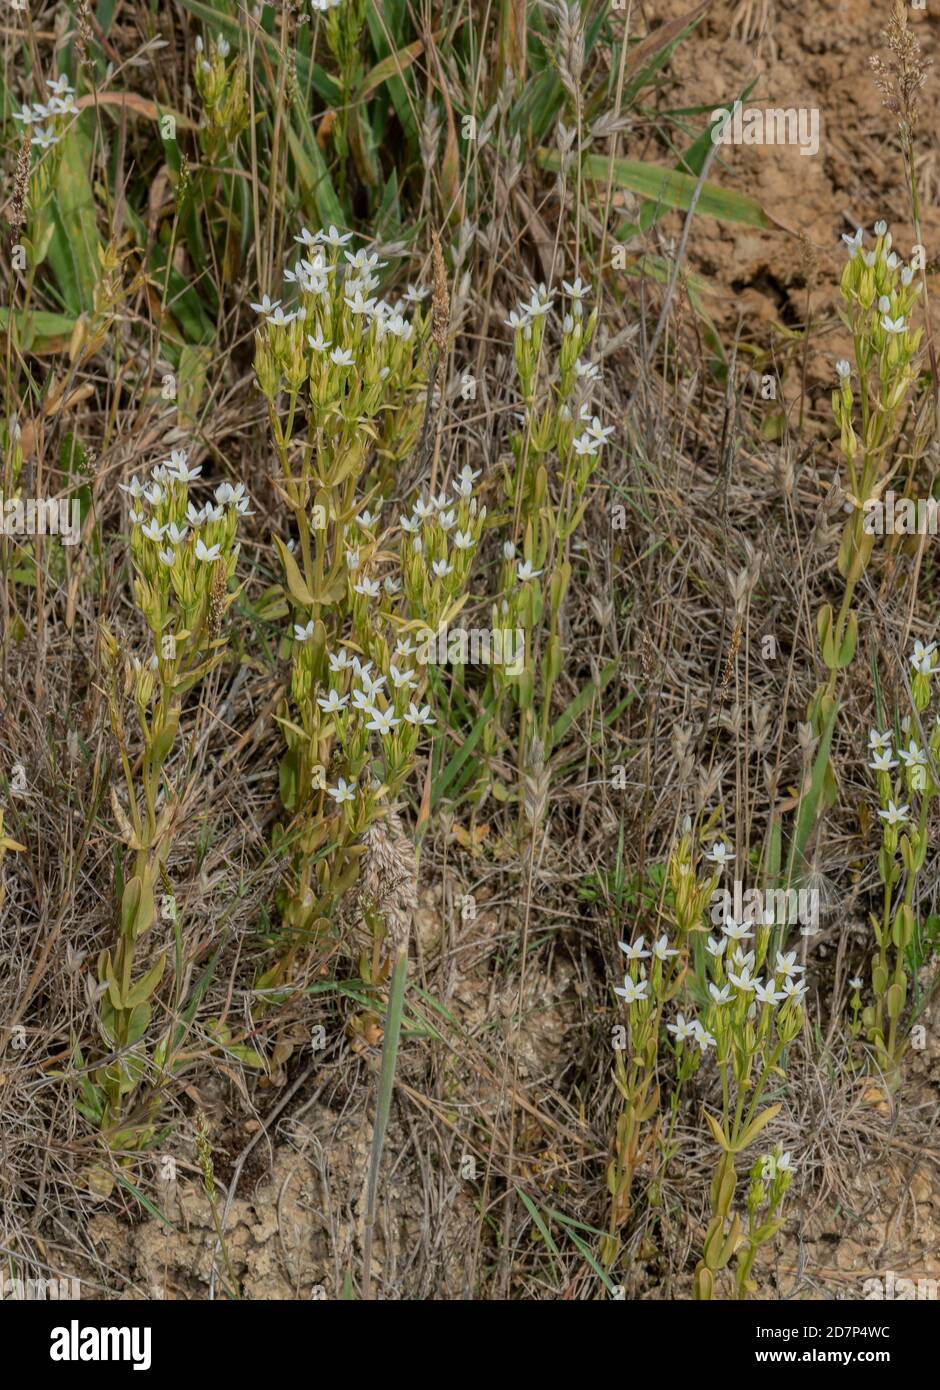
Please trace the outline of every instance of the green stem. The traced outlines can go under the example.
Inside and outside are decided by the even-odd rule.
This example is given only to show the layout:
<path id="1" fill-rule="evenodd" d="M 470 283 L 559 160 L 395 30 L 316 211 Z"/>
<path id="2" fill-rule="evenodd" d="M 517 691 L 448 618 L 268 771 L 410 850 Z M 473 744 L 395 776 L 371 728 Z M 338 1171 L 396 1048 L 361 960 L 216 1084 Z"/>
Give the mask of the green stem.
<path id="1" fill-rule="evenodd" d="M 390 984 L 385 1023 L 380 1074 L 367 1184 L 363 1239 L 363 1300 L 369 1300 L 372 1295 L 371 1264 L 373 1235 L 376 1213 L 379 1176 L 393 1092 L 407 974 L 407 950 L 401 950 L 396 957 Z"/>

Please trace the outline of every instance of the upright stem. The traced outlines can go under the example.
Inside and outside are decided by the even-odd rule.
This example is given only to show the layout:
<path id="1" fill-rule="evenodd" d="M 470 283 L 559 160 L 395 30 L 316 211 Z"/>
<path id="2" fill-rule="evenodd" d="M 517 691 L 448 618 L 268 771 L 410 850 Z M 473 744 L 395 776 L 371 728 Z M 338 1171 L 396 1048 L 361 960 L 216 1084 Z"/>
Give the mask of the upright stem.
<path id="1" fill-rule="evenodd" d="M 397 954 L 391 978 L 385 1024 L 381 1064 L 367 1185 L 363 1240 L 363 1261 L 362 1294 L 364 1301 L 372 1298 L 371 1265 L 373 1235 L 377 1204 L 378 1182 L 392 1098 L 403 1009 L 403 1003 L 407 971 L 407 948 Z"/>

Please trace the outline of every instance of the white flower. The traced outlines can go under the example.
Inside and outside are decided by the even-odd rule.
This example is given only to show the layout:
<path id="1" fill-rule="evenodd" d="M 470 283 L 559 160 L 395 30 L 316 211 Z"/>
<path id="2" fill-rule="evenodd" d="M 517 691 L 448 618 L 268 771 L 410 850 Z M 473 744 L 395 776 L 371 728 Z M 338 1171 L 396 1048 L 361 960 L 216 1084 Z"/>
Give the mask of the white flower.
<path id="1" fill-rule="evenodd" d="M 562 286 L 564 291 L 573 300 L 580 301 L 587 295 L 589 287 L 582 283 L 579 275 L 572 284 L 563 279 Z"/>
<path id="2" fill-rule="evenodd" d="M 599 366 L 593 363 L 578 359 L 575 364 L 576 379 L 583 380 L 594 381 L 599 379 L 601 373 Z"/>
<path id="3" fill-rule="evenodd" d="M 357 674 L 363 689 L 368 695 L 372 702 L 384 686 L 386 681 L 386 676 L 377 673 L 374 677 L 369 674 L 368 668 L 364 668 Z"/>
<path id="4" fill-rule="evenodd" d="M 370 580 L 364 576 L 361 580 L 353 586 L 355 592 L 370 598 L 377 598 L 380 594 L 380 585 L 378 581 Z"/>
<path id="5" fill-rule="evenodd" d="M 806 988 L 805 980 L 795 978 L 791 976 L 785 976 L 782 982 L 783 997 L 788 998 L 794 998 L 798 1003 L 802 1001 Z"/>
<path id="6" fill-rule="evenodd" d="M 380 518 L 381 508 L 379 508 L 374 514 L 366 508 L 357 519 L 357 524 L 364 529 L 371 530 L 375 527 Z"/>
<path id="7" fill-rule="evenodd" d="M 474 481 L 480 476 L 481 470 L 474 471 L 470 465 L 464 465 L 458 479 L 454 481 L 452 485 L 456 493 L 461 497 L 470 497 L 472 494 Z"/>
<path id="8" fill-rule="evenodd" d="M 709 982 L 709 992 L 714 1002 L 719 1005 L 729 1002 L 731 997 L 730 990 L 730 985 L 726 984 L 720 988 L 712 982 Z"/>
<path id="9" fill-rule="evenodd" d="M 716 1046 L 716 1040 L 711 1033 L 710 1034 L 697 1019 L 694 1026 L 695 1028 L 695 1037 L 702 1053 L 706 1052 L 709 1046 Z"/>
<path id="10" fill-rule="evenodd" d="M 371 715 L 375 714 L 370 697 L 364 690 L 357 689 L 353 691 L 351 699 L 351 707 L 359 711 L 364 711 Z"/>
<path id="11" fill-rule="evenodd" d="M 154 518 L 148 523 L 143 525 L 141 529 L 144 536 L 155 543 L 159 543 L 167 529 L 165 524 L 160 524 Z"/>
<path id="12" fill-rule="evenodd" d="M 892 750 L 888 748 L 874 752 L 873 760 L 868 766 L 873 770 L 880 772 L 886 772 L 898 766 L 897 760 L 892 759 L 891 754 Z"/>
<path id="13" fill-rule="evenodd" d="M 779 951 L 776 954 L 776 958 L 775 971 L 785 976 L 789 976 L 804 972 L 805 968 L 804 966 L 796 964 L 796 951 L 791 951 L 785 955 Z"/>
<path id="14" fill-rule="evenodd" d="M 202 465 L 197 465 L 192 468 L 188 467 L 186 451 L 177 451 L 172 455 L 170 464 L 167 472 L 177 481 L 186 484 L 200 476 L 202 469 Z"/>
<path id="15" fill-rule="evenodd" d="M 862 990 L 864 983 L 861 977 L 856 976 L 849 979 L 848 983 L 851 988 L 857 990 Z"/>
<path id="16" fill-rule="evenodd" d="M 869 750 L 890 750 L 892 735 L 890 730 L 880 733 L 874 729 L 870 729 L 869 736 Z"/>
<path id="17" fill-rule="evenodd" d="M 344 252 L 345 260 L 357 271 L 369 271 L 386 266 L 387 262 L 379 262 L 377 254 L 371 254 L 362 248 L 354 253 Z"/>
<path id="18" fill-rule="evenodd" d="M 619 947 L 622 951 L 628 960 L 637 960 L 649 958 L 650 952 L 645 949 L 645 935 L 641 935 L 635 943 L 630 945 L 623 942 L 618 942 Z"/>
<path id="19" fill-rule="evenodd" d="M 910 807 L 906 805 L 898 808 L 893 801 L 889 799 L 887 810 L 879 810 L 878 814 L 888 825 L 892 826 L 904 823 L 907 818 Z"/>
<path id="20" fill-rule="evenodd" d="M 13 119 L 21 122 L 26 125 L 32 124 L 35 119 L 28 105 L 24 105 L 23 109 L 19 112 L 12 112 Z"/>
<path id="21" fill-rule="evenodd" d="M 341 648 L 338 653 L 329 653 L 328 659 L 331 672 L 335 674 L 351 668 L 352 662 L 348 650 Z"/>
<path id="22" fill-rule="evenodd" d="M 118 484 L 119 488 L 124 491 L 135 500 L 144 495 L 144 489 L 136 476 L 133 476 L 128 484 Z"/>
<path id="23" fill-rule="evenodd" d="M 351 232 L 341 234 L 335 226 L 331 224 L 326 232 L 322 232 L 318 233 L 319 239 L 325 244 L 337 249 L 343 246 L 352 239 L 353 233 Z"/>
<path id="24" fill-rule="evenodd" d="M 546 289 L 543 283 L 533 288 L 529 302 L 524 306 L 530 317 L 546 316 L 552 306 L 554 294 Z"/>
<path id="25" fill-rule="evenodd" d="M 790 1151 L 776 1154 L 776 1167 L 778 1172 L 785 1171 L 793 1171 Z"/>
<path id="26" fill-rule="evenodd" d="M 145 519 L 145 513 L 136 511 L 132 506 L 129 510 L 129 518 L 132 524 L 141 524 Z"/>
<path id="27" fill-rule="evenodd" d="M 596 454 L 600 447 L 600 441 L 595 438 L 591 433 L 586 432 L 581 435 L 573 439 L 573 446 L 575 453 L 581 456 L 587 455 L 592 456 Z"/>
<path id="28" fill-rule="evenodd" d="M 309 346 L 313 351 L 320 352 L 326 351 L 331 345 L 331 340 L 324 340 L 321 334 L 315 336 L 307 334 L 307 342 Z"/>
<path id="29" fill-rule="evenodd" d="M 168 568 L 174 564 L 176 557 L 175 552 L 171 549 L 161 549 L 159 552 L 159 559 Z"/>
<path id="30" fill-rule="evenodd" d="M 874 225 L 874 235 L 879 238 L 884 236 L 887 231 L 887 222 L 884 220 L 879 220 Z"/>
<path id="31" fill-rule="evenodd" d="M 53 146 L 59 142 L 60 137 L 55 134 L 51 129 L 44 127 L 37 127 L 36 131 L 31 139 L 30 144 L 43 149 Z"/>
<path id="32" fill-rule="evenodd" d="M 882 328 L 887 332 L 893 334 L 900 334 L 906 332 L 906 322 L 904 316 L 899 316 L 896 320 L 891 318 L 888 314 L 884 314 L 881 323 Z"/>
<path id="33" fill-rule="evenodd" d="M 900 277 L 902 286 L 907 287 L 913 282 L 913 270 L 909 267 L 906 266 L 902 268 Z"/>
<path id="34" fill-rule="evenodd" d="M 734 861 L 735 856 L 723 842 L 717 841 L 705 855 L 705 858 L 716 864 L 719 867 L 724 867 L 725 865 Z"/>
<path id="35" fill-rule="evenodd" d="M 399 314 L 393 314 L 391 318 L 387 320 L 385 327 L 390 334 L 404 341 L 409 341 L 413 331 L 412 325 Z"/>
<path id="36" fill-rule="evenodd" d="M 251 303 L 250 306 L 256 313 L 266 316 L 272 314 L 281 304 L 281 300 L 272 301 L 266 293 L 260 302 L 256 303 Z"/>
<path id="37" fill-rule="evenodd" d="M 863 228 L 858 228 L 853 237 L 846 234 L 842 234 L 842 239 L 848 249 L 849 254 L 852 255 L 861 248 L 864 236 Z"/>
<path id="38" fill-rule="evenodd" d="M 912 740 L 908 749 L 900 748 L 898 754 L 908 768 L 927 767 L 927 760 L 926 751 L 920 748 L 916 742 Z"/>
<path id="39" fill-rule="evenodd" d="M 336 366 L 345 368 L 353 365 L 352 350 L 338 347 L 331 350 L 330 355 L 330 359 Z"/>
<path id="40" fill-rule="evenodd" d="M 607 439 L 615 433 L 615 428 L 612 426 L 606 427 L 602 426 L 599 418 L 595 416 L 587 430 L 587 434 L 591 436 L 601 444 L 606 443 Z"/>
<path id="41" fill-rule="evenodd" d="M 355 784 L 348 784 L 343 777 L 339 777 L 336 787 L 327 787 L 327 794 L 331 797 L 339 804 L 346 802 L 352 802 L 355 798 L 356 788 Z"/>
<path id="42" fill-rule="evenodd" d="M 911 664 L 918 673 L 930 676 L 936 667 L 935 655 L 937 648 L 937 642 L 931 642 L 925 646 L 919 639 L 914 642 L 914 649 L 910 659 Z"/>
<path id="43" fill-rule="evenodd" d="M 849 363 L 846 359 L 841 359 L 836 362 L 836 370 L 838 375 L 841 380 L 848 380 L 851 374 L 851 368 Z"/>
<path id="44" fill-rule="evenodd" d="M 279 304 L 271 314 L 266 317 L 266 322 L 273 326 L 280 327 L 289 326 L 297 316 L 297 311 L 289 311 L 287 314 Z"/>
<path id="45" fill-rule="evenodd" d="M 749 928 L 753 926 L 752 922 L 745 920 L 739 923 L 731 916 L 726 917 L 723 929 L 725 936 L 735 942 L 751 938 L 753 933 Z"/>
<path id="46" fill-rule="evenodd" d="M 472 549 L 475 544 L 471 531 L 463 532 L 456 530 L 454 537 L 454 545 L 457 550 L 463 551 Z"/>
<path id="47" fill-rule="evenodd" d="M 389 575 L 384 578 L 383 586 L 387 595 L 392 596 L 398 593 L 401 588 L 401 581 L 397 577 Z"/>
<path id="48" fill-rule="evenodd" d="M 519 562 L 517 569 L 517 577 L 520 583 L 527 582 L 541 575 L 543 570 L 533 570 L 530 562 Z"/>
<path id="49" fill-rule="evenodd" d="M 728 971 L 729 978 L 735 986 L 743 991 L 748 992 L 754 990 L 756 982 L 751 976 L 751 968 L 746 965 L 740 968 L 740 974 L 735 974 L 730 968 Z"/>
<path id="50" fill-rule="evenodd" d="M 411 657 L 414 653 L 416 649 L 414 644 L 409 637 L 398 639 L 395 646 L 395 655 L 403 657 Z"/>
<path id="51" fill-rule="evenodd" d="M 720 958 L 723 954 L 727 945 L 727 939 L 724 935 L 716 940 L 709 936 L 706 942 L 706 948 L 710 955 L 716 958 Z"/>
<path id="52" fill-rule="evenodd" d="M 623 997 L 628 1005 L 648 998 L 648 981 L 644 980 L 635 983 L 629 976 L 625 976 L 623 987 L 615 987 L 615 993 Z"/>
<path id="53" fill-rule="evenodd" d="M 179 528 L 176 523 L 171 523 L 168 527 L 166 533 L 168 539 L 172 545 L 179 546 L 184 543 L 188 534 L 188 527 Z"/>
<path id="54" fill-rule="evenodd" d="M 394 714 L 392 710 L 381 711 L 373 710 L 373 718 L 366 723 L 366 728 L 374 731 L 384 736 L 390 733 L 393 728 L 401 722 Z"/>
<path id="55" fill-rule="evenodd" d="M 354 571 L 359 568 L 360 560 L 359 549 L 347 549 L 346 554 L 346 563 L 349 570 Z"/>
<path id="56" fill-rule="evenodd" d="M 422 495 L 417 499 L 413 505 L 414 515 L 422 520 L 432 518 L 435 510 L 433 498 L 431 501 L 426 501 Z"/>
<path id="57" fill-rule="evenodd" d="M 340 711 L 345 708 L 348 701 L 348 696 L 344 695 L 341 696 L 337 690 L 331 689 L 326 697 L 321 696 L 317 697 L 317 703 L 324 712 L 331 713 Z"/>
<path id="58" fill-rule="evenodd" d="M 402 529 L 407 533 L 414 534 L 420 531 L 421 527 L 421 519 L 417 516 L 410 518 L 400 515 L 399 520 Z"/>
<path id="59" fill-rule="evenodd" d="M 671 1023 L 666 1025 L 667 1029 L 675 1035 L 677 1042 L 681 1042 L 690 1037 L 694 1037 L 696 1033 L 695 1023 L 694 1020 L 686 1020 L 682 1013 L 677 1013 L 675 1025 Z"/>
<path id="60" fill-rule="evenodd" d="M 445 559 L 432 562 L 432 571 L 435 577 L 442 578 L 453 572 L 453 566 Z"/>
<path id="61" fill-rule="evenodd" d="M 197 537 L 195 551 L 196 558 L 204 562 L 214 562 L 220 558 L 220 546 L 218 543 L 207 547 L 201 539 Z"/>
<path id="62" fill-rule="evenodd" d="M 668 936 L 664 934 L 652 945 L 652 951 L 656 958 L 663 962 L 667 961 L 669 957 L 678 955 L 678 950 L 668 948 Z"/>
<path id="63" fill-rule="evenodd" d="M 395 664 L 390 664 L 389 671 L 395 689 L 412 689 L 417 683 L 417 679 L 414 671 L 403 671 L 398 669 Z"/>
<path id="64" fill-rule="evenodd" d="M 441 527 L 445 532 L 451 529 L 456 524 L 456 514 L 452 509 L 439 512 L 438 521 Z"/>
<path id="65" fill-rule="evenodd" d="M 359 315 L 371 318 L 376 314 L 376 302 L 374 298 L 368 300 L 364 298 L 361 289 L 358 289 L 352 298 L 344 296 L 344 302 L 353 315 Z"/>
<path id="66" fill-rule="evenodd" d="M 186 519 L 191 527 L 197 528 L 203 524 L 205 519 L 202 508 L 196 508 L 192 502 L 187 503 Z"/>
<path id="67" fill-rule="evenodd" d="M 889 314 L 891 307 L 891 302 L 889 296 L 882 295 L 879 299 L 878 304 L 879 312 L 883 314 Z"/>
<path id="68" fill-rule="evenodd" d="M 414 702 L 410 702 L 408 711 L 403 716 L 406 722 L 415 726 L 433 724 L 435 721 L 431 715 L 430 706 L 425 704 L 420 710 Z"/>
<path id="69" fill-rule="evenodd" d="M 775 989 L 772 979 L 765 984 L 758 980 L 754 981 L 754 992 L 758 1001 L 773 1005 L 779 1002 L 785 997 L 783 993 L 778 993 Z"/>
<path id="70" fill-rule="evenodd" d="M 514 559 L 516 552 L 515 544 L 511 541 L 505 541 L 503 544 L 503 556 L 505 560 L 510 562 Z"/>
<path id="71" fill-rule="evenodd" d="M 528 327 L 530 323 L 530 318 L 527 309 L 521 305 L 519 311 L 514 310 L 510 311 L 509 316 L 503 323 L 515 331 L 524 329 Z"/>

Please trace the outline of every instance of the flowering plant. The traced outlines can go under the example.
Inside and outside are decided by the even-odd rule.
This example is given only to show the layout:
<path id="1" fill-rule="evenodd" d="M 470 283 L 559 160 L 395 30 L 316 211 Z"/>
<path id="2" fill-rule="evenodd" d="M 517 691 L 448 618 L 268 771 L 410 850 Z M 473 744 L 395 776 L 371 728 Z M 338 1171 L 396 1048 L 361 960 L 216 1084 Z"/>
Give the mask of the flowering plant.
<path id="1" fill-rule="evenodd" d="M 258 982 L 259 989 L 275 989 L 287 978 L 300 946 L 335 934 L 336 909 L 357 878 L 364 831 L 391 806 L 414 766 L 421 729 L 434 721 L 427 701 L 426 636 L 448 622 L 463 605 L 471 560 L 486 517 L 472 493 L 478 473 L 467 466 L 448 494 L 416 497 L 410 514 L 383 525 L 382 511 L 391 510 L 399 466 L 415 447 L 424 409 L 425 375 L 422 362 L 429 326 L 421 308 L 426 292 L 411 286 L 394 304 L 375 296 L 383 263 L 377 253 L 347 248 L 352 236 L 333 227 L 296 236 L 302 252 L 284 278 L 297 297 L 291 306 L 264 296 L 253 306 L 263 321 L 256 335 L 256 376 L 265 400 L 282 474 L 279 489 L 293 516 L 297 539 L 274 541 L 283 566 L 286 599 L 292 608 L 290 697 L 277 715 L 287 744 L 280 777 L 283 804 L 293 817 L 291 882 L 281 905 L 287 950 Z M 363 978 L 372 979 L 379 970 L 376 952 L 362 962 Z"/>
<path id="2" fill-rule="evenodd" d="M 121 487 L 128 495 L 135 600 L 153 642 L 150 655 L 123 659 L 116 639 L 105 623 L 99 627 L 111 726 L 118 746 L 127 799 L 126 810 L 114 789 L 111 799 L 122 840 L 134 856 L 133 870 L 120 889 L 120 929 L 116 945 L 99 956 L 94 995 L 99 1004 L 99 1027 L 111 1053 L 83 1080 L 78 1110 L 101 1127 L 112 1150 L 144 1148 L 153 1135 L 161 1077 L 175 1067 L 176 1032 L 168 1028 L 148 1059 L 142 1042 L 151 1020 L 151 1000 L 163 977 L 169 954 L 165 948 L 142 974 L 135 977 L 135 957 L 156 916 L 155 896 L 161 885 L 168 889 L 168 860 L 184 790 L 167 769 L 180 729 L 184 697 L 224 658 L 223 620 L 239 591 L 230 589 L 238 557 L 237 524 L 250 505 L 243 486 L 222 483 L 201 507 L 192 500 L 191 486 L 201 475 L 201 466 L 190 466 L 186 450 L 174 450 L 168 460 L 156 466 L 146 484 L 135 478 Z M 128 694 L 133 699 L 143 750 L 135 771 L 123 710 Z M 154 1082 L 145 1101 L 134 1106 L 135 1120 L 127 1119 L 131 1098 L 147 1078 Z M 168 893 L 166 919 L 176 928 L 175 899 Z"/>
<path id="3" fill-rule="evenodd" d="M 525 661 L 509 667 L 494 664 L 490 681 L 494 716 L 484 733 L 485 752 L 494 752 L 508 701 L 519 707 L 519 801 L 526 818 L 535 825 L 543 815 L 547 790 L 541 766 L 551 752 L 552 696 L 563 662 L 560 616 L 571 578 L 570 542 L 588 507 L 587 488 L 614 428 L 603 425 L 589 403 L 600 377 L 599 368 L 581 355 L 590 346 L 597 324 L 597 309 L 585 317 L 584 304 L 589 291 L 578 276 L 573 283 L 562 281 L 569 305 L 562 319 L 557 374 L 545 381 L 545 333 L 555 296 L 544 284 L 533 288 L 530 298 L 511 311 L 505 324 L 513 330 L 515 364 L 523 406 L 519 428 L 510 439 L 515 469 L 504 470 L 504 497 L 511 520 L 511 537 L 504 542 L 499 583 L 493 607 L 493 630 L 520 630 L 525 636 Z"/>
<path id="4" fill-rule="evenodd" d="M 900 720 L 897 729 L 871 730 L 869 739 L 870 767 L 877 777 L 882 842 L 878 857 L 878 874 L 883 886 L 883 909 L 880 919 L 872 912 L 870 920 L 878 950 L 872 961 L 871 979 L 874 1002 L 862 1009 L 861 1022 L 892 1085 L 897 1083 L 899 1064 L 904 1048 L 900 1026 L 908 991 L 907 958 L 916 930 L 913 902 L 918 879 L 924 867 L 928 846 L 927 819 L 930 802 L 940 791 L 936 778 L 937 761 L 940 756 L 940 719 L 928 734 L 921 719 L 931 702 L 931 679 L 938 669 L 937 643 L 917 640 L 910 658 L 916 726 L 909 715 Z"/>

